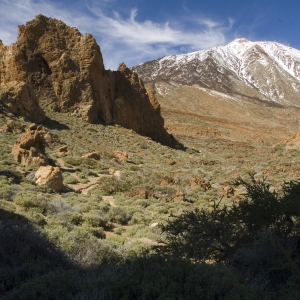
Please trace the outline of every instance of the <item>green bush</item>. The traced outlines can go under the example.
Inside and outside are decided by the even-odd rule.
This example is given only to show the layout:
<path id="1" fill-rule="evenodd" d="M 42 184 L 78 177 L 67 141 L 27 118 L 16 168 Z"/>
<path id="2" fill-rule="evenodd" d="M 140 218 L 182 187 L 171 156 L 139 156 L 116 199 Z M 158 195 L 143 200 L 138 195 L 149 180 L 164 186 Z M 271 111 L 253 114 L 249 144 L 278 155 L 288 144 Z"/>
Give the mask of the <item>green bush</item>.
<path id="1" fill-rule="evenodd" d="M 85 213 L 83 217 L 86 224 L 87 224 L 92 227 L 101 227 L 109 229 L 111 226 L 111 224 L 109 222 L 108 217 L 100 212 L 99 214 L 93 213 Z"/>
<path id="2" fill-rule="evenodd" d="M 64 181 L 65 184 L 75 184 L 79 183 L 79 180 L 73 176 L 72 175 L 69 175 L 65 176 L 63 181 Z"/>
<path id="3" fill-rule="evenodd" d="M 45 197 L 41 195 L 29 192 L 26 192 L 22 191 L 18 193 L 14 199 L 14 201 L 16 204 L 21 206 L 28 210 L 29 208 L 33 208 L 34 207 L 39 209 L 39 212 L 45 214 L 47 209 L 48 202 L 49 200 Z"/>
<path id="4" fill-rule="evenodd" d="M 112 207 L 110 211 L 109 210 L 109 215 L 110 221 L 118 223 L 124 225 L 126 225 L 131 218 L 132 217 L 132 213 L 129 212 L 120 207 Z"/>
<path id="5" fill-rule="evenodd" d="M 266 282 L 271 291 L 279 292 L 290 286 L 296 287 L 300 280 L 300 270 L 298 264 L 300 256 L 300 182 L 294 182 L 285 183 L 280 192 L 270 191 L 270 185 L 264 180 L 256 180 L 252 175 L 250 183 L 239 177 L 233 184 L 238 185 L 245 185 L 247 193 L 244 200 L 230 208 L 215 203 L 211 209 L 205 209 L 186 212 L 176 217 L 169 219 L 167 223 L 160 226 L 164 234 L 166 246 L 162 248 L 164 253 L 176 253 L 181 256 L 198 261 L 212 260 L 224 264 L 233 265 L 242 271 L 248 279 Z"/>

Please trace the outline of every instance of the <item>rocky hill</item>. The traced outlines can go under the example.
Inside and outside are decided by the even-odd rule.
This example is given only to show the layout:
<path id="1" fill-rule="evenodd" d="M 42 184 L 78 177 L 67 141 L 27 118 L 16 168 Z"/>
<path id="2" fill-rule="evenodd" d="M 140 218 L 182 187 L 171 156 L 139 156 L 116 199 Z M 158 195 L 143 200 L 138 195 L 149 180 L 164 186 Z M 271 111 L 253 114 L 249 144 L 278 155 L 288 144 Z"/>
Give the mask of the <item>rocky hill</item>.
<path id="1" fill-rule="evenodd" d="M 188 85 L 197 85 L 201 87 L 236 96 L 248 99 L 268 101 L 272 103 L 285 105 L 300 106 L 299 94 L 300 88 L 300 51 L 275 42 L 252 42 L 245 39 L 237 39 L 225 46 L 216 47 L 209 50 L 202 51 L 186 54 L 168 56 L 141 64 L 131 68 L 146 82 L 160 81 L 173 82 Z"/>
<path id="2" fill-rule="evenodd" d="M 164 128 L 164 121 L 160 114 L 159 105 L 154 101 L 150 99 L 142 81 L 123 64 L 115 71 L 105 70 L 100 49 L 92 35 L 88 34 L 82 35 L 77 28 L 69 27 L 61 21 L 40 15 L 18 28 L 18 37 L 16 42 L 7 47 L 0 43 L 0 94 L 2 107 L 12 113 L 40 123 L 46 116 L 40 107 L 49 107 L 53 110 L 65 113 L 71 113 L 91 123 L 101 123 L 106 124 L 115 123 L 134 130 L 140 134 L 148 136 L 155 140 L 167 145 L 172 145 L 172 139 Z"/>

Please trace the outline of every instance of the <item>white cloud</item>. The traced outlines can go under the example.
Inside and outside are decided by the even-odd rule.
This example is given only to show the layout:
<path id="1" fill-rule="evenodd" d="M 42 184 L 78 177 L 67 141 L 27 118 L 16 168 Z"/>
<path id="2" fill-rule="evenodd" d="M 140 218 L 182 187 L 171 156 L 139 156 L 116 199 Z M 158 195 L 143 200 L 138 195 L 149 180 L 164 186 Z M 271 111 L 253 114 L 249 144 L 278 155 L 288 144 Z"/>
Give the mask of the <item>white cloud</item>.
<path id="1" fill-rule="evenodd" d="M 117 10 L 113 11 L 114 4 L 114 0 L 90 1 L 86 3 L 88 9 L 76 9 L 76 5 L 69 7 L 65 5 L 52 2 L 45 0 L 40 1 L 34 0 L 0 0 L 0 37 L 6 45 L 16 40 L 17 25 L 22 24 L 31 19 L 36 15 L 40 13 L 62 20 L 69 25 L 78 27 L 81 32 L 88 32 L 92 33 L 99 43 L 104 58 L 105 66 L 108 68 L 115 69 L 119 62 L 123 61 L 129 66 L 148 60 L 153 59 L 170 54 L 178 53 L 179 49 L 183 48 L 187 51 L 194 51 L 202 49 L 207 49 L 227 42 L 226 35 L 232 26 L 233 20 L 229 18 L 227 27 L 217 21 L 205 17 L 178 19 L 174 22 L 171 20 L 160 23 L 154 22 L 150 20 L 137 21 L 138 9 L 133 7 L 126 17 L 122 16 Z M 107 7 L 111 8 L 110 12 Z"/>

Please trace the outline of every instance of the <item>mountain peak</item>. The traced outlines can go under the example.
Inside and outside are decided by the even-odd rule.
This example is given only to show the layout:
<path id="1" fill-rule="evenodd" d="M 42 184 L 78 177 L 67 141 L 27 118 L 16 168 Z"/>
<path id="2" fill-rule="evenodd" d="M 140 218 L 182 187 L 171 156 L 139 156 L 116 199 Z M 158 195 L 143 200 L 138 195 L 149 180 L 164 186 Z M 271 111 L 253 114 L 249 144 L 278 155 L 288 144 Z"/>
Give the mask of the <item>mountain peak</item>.
<path id="1" fill-rule="evenodd" d="M 209 50 L 200 51 L 186 54 L 169 56 L 154 61 L 141 64 L 132 68 L 145 82 L 157 81 L 161 80 L 168 81 L 177 82 L 181 84 L 192 85 L 194 84 L 221 92 L 245 96 L 251 99 L 258 99 L 272 103 L 276 103 L 286 105 L 300 106 L 299 94 L 300 88 L 300 51 L 274 42 L 253 42 L 243 38 L 239 38 L 224 46 L 215 47 Z"/>
<path id="2" fill-rule="evenodd" d="M 245 38 L 237 38 L 231 43 L 244 43 L 249 42 L 249 40 Z"/>

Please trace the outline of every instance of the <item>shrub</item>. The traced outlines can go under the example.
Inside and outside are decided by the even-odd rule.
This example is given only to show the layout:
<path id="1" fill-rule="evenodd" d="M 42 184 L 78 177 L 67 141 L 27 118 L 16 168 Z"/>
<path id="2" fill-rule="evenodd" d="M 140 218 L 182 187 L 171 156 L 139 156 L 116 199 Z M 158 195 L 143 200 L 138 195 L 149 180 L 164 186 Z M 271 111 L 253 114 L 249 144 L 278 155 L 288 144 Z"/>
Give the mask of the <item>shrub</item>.
<path id="1" fill-rule="evenodd" d="M 18 193 L 14 199 L 14 202 L 19 205 L 24 207 L 27 210 L 32 207 L 39 208 L 39 211 L 44 214 L 46 213 L 46 209 L 48 204 L 48 199 L 45 197 L 44 196 L 29 192 L 24 192 L 22 191 Z"/>
<path id="2" fill-rule="evenodd" d="M 169 219 L 167 223 L 160 226 L 165 236 L 166 247 L 162 248 L 164 253 L 176 253 L 184 257 L 198 261 L 211 260 L 233 265 L 242 270 L 245 276 L 252 279 L 259 278 L 269 284 L 269 288 L 273 291 L 278 291 L 289 286 L 296 286 L 300 281 L 300 270 L 298 264 L 300 256 L 300 244 L 299 240 L 300 232 L 300 182 L 291 182 L 283 184 L 281 192 L 270 191 L 270 185 L 264 180 L 256 180 L 252 175 L 249 182 L 239 178 L 233 183 L 237 185 L 245 185 L 247 193 L 244 200 L 230 208 L 215 203 L 209 210 L 202 209 L 184 213 L 176 217 Z"/>
<path id="3" fill-rule="evenodd" d="M 68 175 L 64 177 L 64 183 L 67 184 L 75 184 L 79 183 L 79 180 L 73 176 L 72 175 Z"/>
<path id="4" fill-rule="evenodd" d="M 126 225 L 131 218 L 132 216 L 132 214 L 126 211 L 120 207 L 112 207 L 110 211 L 109 212 L 109 217 L 112 222 L 115 222 L 124 225 Z"/>
<path id="5" fill-rule="evenodd" d="M 111 226 L 108 220 L 107 216 L 101 213 L 99 214 L 91 213 L 87 213 L 83 215 L 85 216 L 83 217 L 86 224 L 92 227 L 97 227 L 110 228 Z"/>

